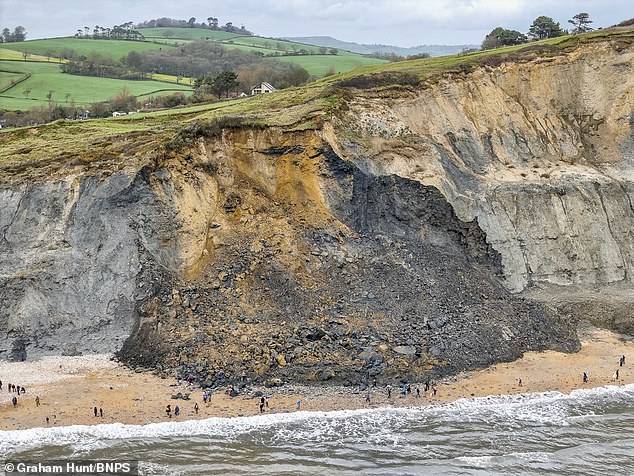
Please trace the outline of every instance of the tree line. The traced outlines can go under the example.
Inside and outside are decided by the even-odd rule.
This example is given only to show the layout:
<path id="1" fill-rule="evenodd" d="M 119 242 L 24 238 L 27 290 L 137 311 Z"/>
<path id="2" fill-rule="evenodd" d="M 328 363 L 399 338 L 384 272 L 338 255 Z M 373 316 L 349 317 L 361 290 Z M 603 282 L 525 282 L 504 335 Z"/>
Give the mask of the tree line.
<path id="1" fill-rule="evenodd" d="M 561 25 L 552 18 L 547 16 L 540 16 L 536 18 L 530 26 L 526 34 L 518 31 L 498 27 L 492 30 L 485 38 L 482 44 L 482 49 L 490 49 L 499 47 L 516 45 L 549 38 L 559 37 L 570 33 L 575 34 L 585 33 L 592 30 L 589 24 L 593 23 L 588 13 L 582 12 L 573 16 L 568 22 L 573 25 L 573 29 L 569 32 L 562 28 Z"/>
<path id="2" fill-rule="evenodd" d="M 73 37 L 88 39 L 109 39 L 120 40 L 143 41 L 145 37 L 138 30 L 133 29 L 133 22 L 127 22 L 120 25 L 115 25 L 112 27 L 103 27 L 95 24 L 94 28 L 86 26 L 77 29 Z"/>
<path id="3" fill-rule="evenodd" d="M 16 26 L 12 32 L 9 28 L 3 28 L 0 37 L 0 43 L 4 43 L 21 42 L 25 41 L 27 35 L 26 30 L 23 26 Z"/>
<path id="4" fill-rule="evenodd" d="M 178 28 L 199 28 L 226 32 L 245 35 L 253 35 L 253 33 L 247 30 L 243 24 L 240 28 L 234 26 L 232 22 L 228 22 L 224 25 L 220 26 L 218 17 L 209 16 L 206 20 L 206 22 L 197 22 L 196 18 L 192 17 L 188 20 L 176 19 L 165 17 L 144 21 L 137 24 L 136 27 L 140 28 L 171 27 Z"/>

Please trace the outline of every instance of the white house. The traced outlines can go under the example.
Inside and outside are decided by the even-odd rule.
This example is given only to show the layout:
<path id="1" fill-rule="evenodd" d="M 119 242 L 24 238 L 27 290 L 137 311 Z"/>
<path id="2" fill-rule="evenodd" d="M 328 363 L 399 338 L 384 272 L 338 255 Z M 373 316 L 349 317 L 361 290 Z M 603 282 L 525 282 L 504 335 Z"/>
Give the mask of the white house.
<path id="1" fill-rule="evenodd" d="M 276 91 L 276 87 L 275 89 L 270 83 L 266 82 L 263 82 L 258 85 L 252 88 L 251 91 L 251 95 L 254 95 L 270 93 Z"/>

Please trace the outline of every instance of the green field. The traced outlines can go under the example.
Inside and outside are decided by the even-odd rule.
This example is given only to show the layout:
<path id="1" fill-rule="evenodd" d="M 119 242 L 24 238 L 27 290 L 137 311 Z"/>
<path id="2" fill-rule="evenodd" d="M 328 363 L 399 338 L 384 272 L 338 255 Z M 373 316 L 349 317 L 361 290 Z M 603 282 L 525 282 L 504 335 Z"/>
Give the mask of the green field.
<path id="1" fill-rule="evenodd" d="M 0 43 L 0 60 L 13 60 L 24 61 L 24 57 L 22 52 L 9 49 L 2 48 Z M 32 54 L 28 54 L 27 59 L 29 61 L 58 61 L 53 58 L 48 58 L 44 56 Z"/>
<path id="2" fill-rule="evenodd" d="M 0 70 L 0 91 L 2 91 L 6 88 L 26 77 L 25 73 L 9 72 Z"/>
<path id="3" fill-rule="evenodd" d="M 237 36 L 242 36 L 234 33 L 230 33 L 222 31 L 210 30 L 198 28 L 180 28 L 159 27 L 155 28 L 145 28 L 137 30 L 147 39 L 154 38 L 184 39 L 191 40 L 208 39 L 214 41 L 221 41 L 229 38 L 233 38 Z M 166 36 L 166 32 L 172 32 L 171 36 Z"/>
<path id="4" fill-rule="evenodd" d="M 58 38 L 35 40 L 31 40 L 19 43 L 11 43 L 11 49 L 20 52 L 26 51 L 30 53 L 46 56 L 47 52 L 51 52 L 55 57 L 61 56 L 64 50 L 74 49 L 79 55 L 88 55 L 93 51 L 103 55 L 118 59 L 126 55 L 131 51 L 145 51 L 155 49 L 164 48 L 167 46 L 149 42 L 117 40 L 101 40 L 85 39 L 70 37 Z"/>
<path id="5" fill-rule="evenodd" d="M 15 110 L 25 110 L 48 103 L 47 94 L 53 90 L 52 100 L 63 104 L 67 102 L 66 95 L 70 94 L 67 101 L 73 101 L 77 104 L 86 105 L 95 102 L 104 101 L 115 95 L 125 87 L 135 96 L 143 96 L 180 91 L 187 92 L 192 90 L 187 85 L 162 83 L 157 81 L 144 81 L 122 80 L 84 76 L 69 75 L 61 72 L 60 65 L 51 63 L 0 61 L 0 70 L 14 72 L 14 78 L 21 73 L 31 73 L 31 77 L 6 91 L 0 95 L 0 109 Z M 0 85 L 5 77 L 0 76 Z M 30 90 L 28 97 L 24 92 Z"/>
<path id="6" fill-rule="evenodd" d="M 320 76 L 324 74 L 332 67 L 338 73 L 349 71 L 359 67 L 383 64 L 386 62 L 381 60 L 351 54 L 349 55 L 317 55 L 295 56 L 284 56 L 276 57 L 276 59 L 297 64 L 307 70 L 310 75 L 316 76 Z"/>

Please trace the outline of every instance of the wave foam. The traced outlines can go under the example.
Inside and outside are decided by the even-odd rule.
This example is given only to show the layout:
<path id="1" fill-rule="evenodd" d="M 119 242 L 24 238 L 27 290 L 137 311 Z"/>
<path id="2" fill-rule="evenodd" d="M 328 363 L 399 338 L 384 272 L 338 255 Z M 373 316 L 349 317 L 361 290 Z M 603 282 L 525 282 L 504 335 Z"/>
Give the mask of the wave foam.
<path id="1" fill-rule="evenodd" d="M 101 444 L 106 440 L 120 440 L 201 437 L 231 440 L 250 433 L 272 432 L 270 438 L 274 441 L 361 441 L 380 444 L 390 441 L 397 445 L 402 431 L 413 426 L 437 424 L 458 424 L 471 421 L 488 422 L 505 425 L 545 424 L 554 425 L 566 425 L 569 419 L 585 415 L 591 415 L 607 402 L 634 402 L 634 384 L 622 386 L 613 386 L 576 390 L 567 395 L 557 392 L 503 396 L 482 397 L 458 400 L 448 404 L 419 408 L 400 408 L 386 407 L 374 409 L 345 410 L 329 412 L 317 411 L 306 411 L 226 418 L 211 418 L 203 420 L 174 421 L 137 425 L 128 425 L 119 423 L 88 426 L 81 425 L 21 430 L 0 431 L 0 457 L 30 448 L 51 445 L 71 445 L 81 451 L 89 450 Z"/>

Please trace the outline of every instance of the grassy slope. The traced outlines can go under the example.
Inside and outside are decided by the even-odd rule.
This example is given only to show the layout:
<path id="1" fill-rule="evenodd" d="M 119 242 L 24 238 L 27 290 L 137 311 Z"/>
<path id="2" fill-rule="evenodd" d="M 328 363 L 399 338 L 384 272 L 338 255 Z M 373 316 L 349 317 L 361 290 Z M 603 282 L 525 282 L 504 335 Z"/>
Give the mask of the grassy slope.
<path id="1" fill-rule="evenodd" d="M 381 60 L 370 58 L 366 58 L 358 55 L 346 54 L 338 55 L 318 55 L 296 56 L 285 56 L 277 57 L 278 60 L 295 63 L 306 69 L 310 75 L 320 76 L 324 74 L 332 67 L 338 73 L 349 71 L 359 67 L 371 65 L 381 65 L 386 63 Z"/>
<path id="2" fill-rule="evenodd" d="M 20 51 L 9 49 L 9 45 L 5 43 L 6 48 L 0 43 L 0 60 L 14 60 L 23 61 L 24 59 L 23 53 Z M 27 61 L 49 61 L 60 62 L 54 58 L 50 58 L 50 59 L 45 56 L 33 54 L 27 54 Z"/>
<path id="3" fill-rule="evenodd" d="M 238 35 L 221 31 L 215 31 L 197 28 L 179 28 L 160 27 L 156 28 L 145 28 L 137 30 L 142 33 L 146 39 L 160 38 L 164 39 L 166 38 L 165 33 L 169 31 L 173 34 L 168 39 L 175 39 L 175 38 L 188 40 L 207 39 L 215 41 L 221 41 L 229 38 L 233 38 L 240 35 Z"/>
<path id="4" fill-rule="evenodd" d="M 24 78 L 24 74 L 19 73 L 15 72 L 8 72 L 0 70 L 0 91 L 10 86 L 21 79 Z"/>
<path id="5" fill-rule="evenodd" d="M 61 72 L 59 64 L 47 63 L 0 61 L 0 70 L 31 73 L 31 77 L 0 95 L 0 108 L 12 110 L 20 109 L 24 110 L 36 106 L 46 104 L 48 91 L 54 91 L 53 100 L 60 102 L 65 102 L 65 95 L 70 92 L 72 100 L 79 104 L 88 104 L 93 102 L 106 100 L 125 87 L 134 95 L 147 95 L 162 90 L 173 90 L 190 91 L 189 87 L 185 85 L 168 84 L 155 81 L 131 81 L 70 75 Z M 28 89 L 32 90 L 28 100 L 24 93 Z"/>
<path id="6" fill-rule="evenodd" d="M 126 55 L 131 51 L 144 51 L 148 50 L 168 47 L 169 46 L 148 42 L 113 40 L 101 40 L 85 39 L 70 37 L 56 38 L 35 40 L 31 40 L 19 43 L 11 43 L 10 49 L 21 52 L 25 51 L 40 55 L 46 55 L 47 51 L 51 51 L 58 55 L 65 49 L 73 49 L 80 55 L 88 55 L 94 51 L 103 55 L 118 59 Z"/>
<path id="7" fill-rule="evenodd" d="M 361 76 L 383 75 L 387 73 L 406 73 L 424 81 L 433 82 L 447 72 L 463 71 L 465 63 L 477 65 L 495 55 L 513 62 L 519 57 L 533 58 L 537 56 L 560 54 L 581 44 L 615 39 L 622 42 L 634 43 L 634 29 L 612 31 L 604 30 L 590 34 L 543 41 L 532 45 L 553 45 L 553 51 L 544 52 L 526 51 L 526 45 L 474 53 L 469 55 L 441 57 L 366 67 L 313 82 L 301 88 L 290 88 L 273 94 L 232 101 L 226 101 L 113 119 L 104 119 L 81 122 L 58 122 L 36 128 L 22 128 L 0 132 L 0 180 L 7 180 L 18 173 L 31 174 L 37 173 L 39 165 L 52 163 L 71 156 L 83 157 L 86 153 L 85 148 L 88 143 L 98 144 L 105 138 L 131 132 L 144 131 L 156 135 L 153 144 L 154 149 L 159 148 L 161 142 L 173 137 L 174 133 L 188 123 L 198 120 L 207 120 L 227 116 L 242 116 L 256 122 L 293 128 L 305 128 L 315 124 L 319 116 L 339 101 L 337 89 L 325 95 L 326 90 L 341 81 Z M 106 152 L 96 153 L 82 160 L 101 160 Z M 98 147 L 107 149 L 109 141 Z M 393 80 L 397 87 L 399 79 L 396 75 Z"/>

